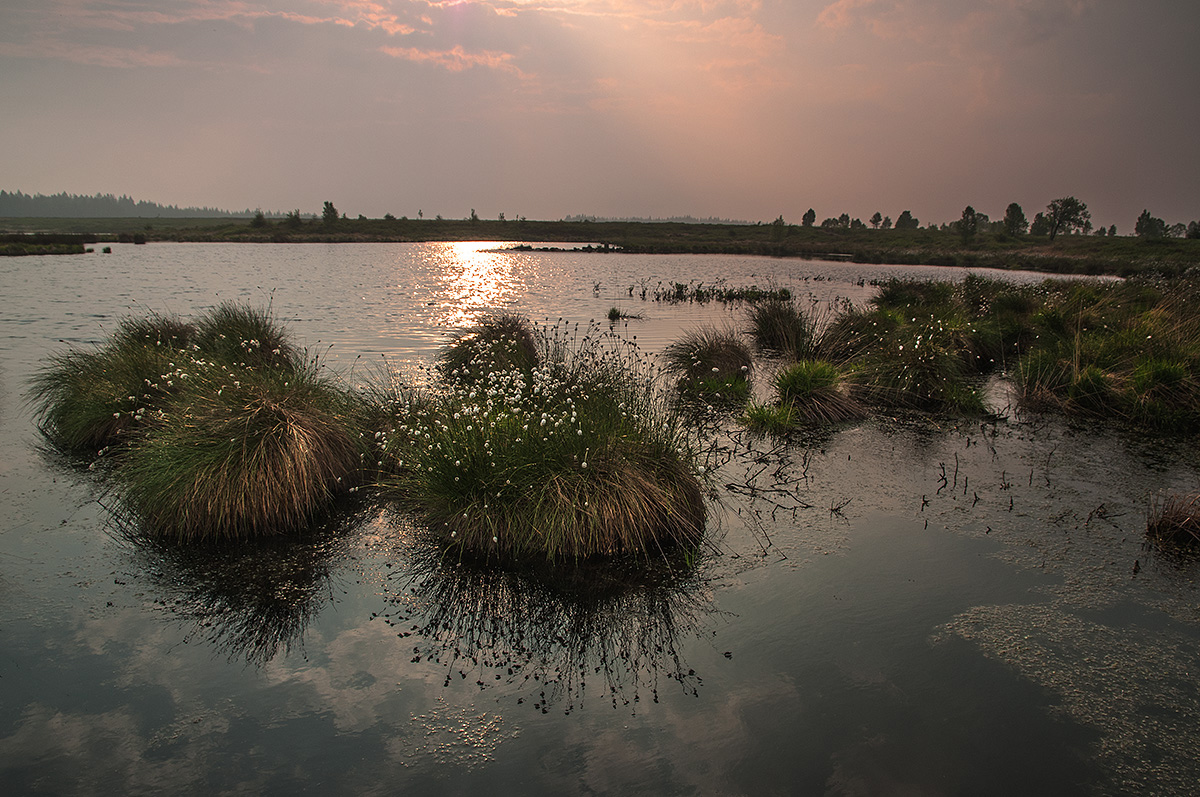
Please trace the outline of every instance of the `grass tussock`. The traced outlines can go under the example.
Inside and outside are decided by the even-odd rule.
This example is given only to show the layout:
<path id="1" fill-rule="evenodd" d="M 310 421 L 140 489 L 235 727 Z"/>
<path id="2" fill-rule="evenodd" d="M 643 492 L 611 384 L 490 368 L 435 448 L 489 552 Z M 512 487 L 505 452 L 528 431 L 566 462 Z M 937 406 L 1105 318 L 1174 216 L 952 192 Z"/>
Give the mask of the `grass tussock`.
<path id="1" fill-rule="evenodd" d="M 108 341 L 90 350 L 72 350 L 55 356 L 33 380 L 28 394 L 41 430 L 59 449 L 111 451 L 113 480 L 127 508 L 155 534 L 182 539 L 240 537 L 294 530 L 331 502 L 334 495 L 354 483 L 362 469 L 365 453 L 358 441 L 363 422 L 369 418 L 360 401 L 322 377 L 320 364 L 306 360 L 267 311 L 227 304 L 213 309 L 194 324 L 163 316 L 123 320 Z"/>
<path id="2" fill-rule="evenodd" d="M 759 349 L 795 359 L 804 359 L 814 354 L 818 340 L 814 315 L 803 311 L 792 299 L 767 301 L 754 305 L 749 312 L 748 332 Z"/>
<path id="3" fill-rule="evenodd" d="M 1176 493 L 1159 497 L 1150 508 L 1147 526 L 1147 535 L 1153 542 L 1172 548 L 1193 549 L 1200 545 L 1200 494 L 1180 495 Z"/>
<path id="4" fill-rule="evenodd" d="M 753 358 L 749 347 L 734 330 L 706 327 L 686 333 L 683 337 L 666 347 L 663 352 L 664 370 L 676 378 L 676 384 L 682 393 L 698 398 L 721 398 L 743 402 L 749 395 L 749 380 L 753 365 Z"/>
<path id="5" fill-rule="evenodd" d="M 39 428 L 56 445 L 70 451 L 96 450 L 119 443 L 143 417 L 147 410 L 157 407 L 181 384 L 177 364 L 190 359 L 196 329 L 173 317 L 153 315 L 145 319 L 123 319 L 108 341 L 92 349 L 67 351 L 53 355 L 47 365 L 34 376 L 27 393 Z"/>
<path id="6" fill-rule="evenodd" d="M 351 414 L 347 396 L 322 380 L 314 364 L 296 371 L 248 369 L 234 385 L 210 374 L 193 380 L 150 419 L 148 428 L 117 456 L 116 487 L 128 506 L 160 535 L 185 540 L 276 534 L 296 530 L 330 503 L 335 494 L 353 485 L 361 471 L 360 448 L 348 420 Z"/>
<path id="7" fill-rule="evenodd" d="M 866 416 L 865 406 L 854 396 L 841 370 L 827 361 L 815 360 L 803 360 L 777 373 L 774 380 L 779 405 L 792 408 L 792 419 L 797 422 L 836 423 L 860 419 Z"/>
<path id="8" fill-rule="evenodd" d="M 538 345 L 532 325 L 526 318 L 513 314 L 500 314 L 486 317 L 473 327 L 457 336 L 438 355 L 438 368 L 444 377 L 466 382 L 486 379 L 490 373 L 514 370 L 531 371 L 539 361 Z"/>
<path id="9" fill-rule="evenodd" d="M 564 330 L 540 328 L 540 363 L 530 371 L 481 369 L 481 378 L 470 385 L 452 381 L 422 402 L 407 401 L 395 408 L 396 425 L 380 442 L 381 455 L 393 474 L 386 482 L 393 495 L 416 512 L 450 546 L 473 555 L 504 558 L 579 558 L 620 553 L 651 554 L 684 543 L 694 544 L 703 534 L 706 504 L 686 429 L 636 350 L 613 335 L 590 328 L 581 338 Z"/>

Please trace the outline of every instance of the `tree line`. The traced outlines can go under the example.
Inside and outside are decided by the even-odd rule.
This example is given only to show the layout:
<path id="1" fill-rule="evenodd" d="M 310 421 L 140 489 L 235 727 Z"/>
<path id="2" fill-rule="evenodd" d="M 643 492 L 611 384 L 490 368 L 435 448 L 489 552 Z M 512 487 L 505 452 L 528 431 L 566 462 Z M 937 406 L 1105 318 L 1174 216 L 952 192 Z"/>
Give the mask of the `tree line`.
<path id="1" fill-rule="evenodd" d="M 1051 201 L 1044 211 L 1037 212 L 1032 220 L 1027 219 L 1023 207 L 1015 202 L 1009 204 L 1003 219 L 993 222 L 988 215 L 977 211 L 970 204 L 964 208 L 959 220 L 939 225 L 932 223 L 927 228 L 955 232 L 968 244 L 980 233 L 985 232 L 1013 237 L 1028 235 L 1048 237 L 1051 241 L 1060 234 L 1114 236 L 1118 234 L 1116 225 L 1094 227 L 1086 204 L 1072 195 Z M 906 209 L 894 221 L 877 210 L 866 223 L 845 213 L 822 221 L 818 227 L 829 229 L 880 229 L 915 230 L 921 227 L 919 220 Z M 1200 240 L 1200 221 L 1170 224 L 1144 210 L 1135 224 L 1134 235 L 1143 238 L 1183 237 Z M 802 216 L 801 226 L 816 227 L 816 211 L 810 207 Z M 772 223 L 781 227 L 786 225 L 781 215 Z"/>
<path id="2" fill-rule="evenodd" d="M 10 192 L 0 189 L 0 217 L 126 218 L 131 217 L 213 218 L 218 217 L 242 218 L 252 217 L 255 212 L 249 209 L 237 212 L 208 207 L 181 207 L 140 200 L 135 200 L 127 195 L 116 196 L 112 194 L 76 195 L 64 192 L 50 195 L 24 193 L 20 191 Z M 265 214 L 280 218 L 282 214 Z"/>

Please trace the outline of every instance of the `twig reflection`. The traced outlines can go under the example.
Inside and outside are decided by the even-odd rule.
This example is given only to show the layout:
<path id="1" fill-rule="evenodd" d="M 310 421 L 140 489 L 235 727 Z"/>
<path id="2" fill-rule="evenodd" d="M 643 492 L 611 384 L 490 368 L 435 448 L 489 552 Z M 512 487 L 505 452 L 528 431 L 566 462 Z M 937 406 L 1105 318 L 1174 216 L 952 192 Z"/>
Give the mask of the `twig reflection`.
<path id="1" fill-rule="evenodd" d="M 415 540 L 410 561 L 393 576 L 393 608 L 382 617 L 413 642 L 413 661 L 430 660 L 446 666 L 445 686 L 455 679 L 473 679 L 480 689 L 499 682 L 530 690 L 517 701 L 533 698 L 533 707 L 545 713 L 560 703 L 567 713 L 582 707 L 588 688 L 612 702 L 613 707 L 635 705 L 646 696 L 658 703 L 661 680 L 674 680 L 685 693 L 695 695 L 703 680 L 685 662 L 680 649 L 687 638 L 700 636 L 716 612 L 703 564 L 689 563 L 681 552 L 679 561 L 559 564 L 525 572 L 505 571 L 470 562 L 447 560 L 433 542 Z"/>

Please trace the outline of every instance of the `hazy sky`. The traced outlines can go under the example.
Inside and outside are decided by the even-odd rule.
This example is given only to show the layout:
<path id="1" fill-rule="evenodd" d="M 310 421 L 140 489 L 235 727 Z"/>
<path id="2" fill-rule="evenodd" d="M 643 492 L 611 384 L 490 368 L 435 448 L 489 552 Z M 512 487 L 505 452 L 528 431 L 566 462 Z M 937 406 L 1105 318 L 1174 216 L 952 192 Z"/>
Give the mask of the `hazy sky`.
<path id="1" fill-rule="evenodd" d="M 1011 200 L 1021 203 L 1030 217 L 1055 197 L 1073 194 L 1088 203 L 1095 221 L 1129 232 L 1143 207 L 1171 222 L 1200 219 L 1200 1 L 1171 0 L 458 0 L 0 0 L 0 188 L 36 193 L 112 193 L 179 205 L 318 211 L 326 199 L 351 215 L 424 215 L 555 218 L 570 214 L 712 216 L 797 222 L 810 205 L 822 217 L 910 211 L 924 222 L 954 220 L 967 203 L 998 220 Z"/>

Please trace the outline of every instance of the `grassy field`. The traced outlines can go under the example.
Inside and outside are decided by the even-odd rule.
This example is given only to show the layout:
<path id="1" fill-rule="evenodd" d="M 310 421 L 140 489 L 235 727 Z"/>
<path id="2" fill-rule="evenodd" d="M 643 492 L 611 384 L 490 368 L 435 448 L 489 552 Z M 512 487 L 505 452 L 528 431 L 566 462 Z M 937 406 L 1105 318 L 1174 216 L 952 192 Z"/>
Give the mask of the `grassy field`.
<path id="1" fill-rule="evenodd" d="M 916 230 L 834 229 L 772 224 L 709 224 L 459 219 L 342 219 L 327 225 L 316 219 L 269 221 L 256 228 L 249 219 L 94 219 L 0 218 L 0 232 L 86 233 L 102 241 L 143 234 L 147 241 L 242 242 L 400 242 L 473 240 L 554 242 L 574 246 L 592 245 L 637 253 L 739 254 L 845 260 L 862 263 L 916 264 L 1037 270 L 1045 272 L 1131 275 L 1147 270 L 1175 276 L 1200 263 L 1200 240 L 1169 238 L 1150 240 L 1119 236 L 1060 235 L 1052 242 L 1044 236 L 981 233 L 969 244 L 951 230 Z"/>

